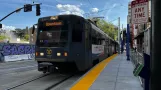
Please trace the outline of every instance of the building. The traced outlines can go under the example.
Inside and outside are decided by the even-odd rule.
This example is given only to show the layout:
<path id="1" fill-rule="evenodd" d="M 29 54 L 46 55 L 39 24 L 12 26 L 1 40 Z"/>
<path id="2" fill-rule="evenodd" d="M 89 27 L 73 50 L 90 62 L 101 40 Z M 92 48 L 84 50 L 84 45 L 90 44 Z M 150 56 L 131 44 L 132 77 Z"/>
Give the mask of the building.
<path id="1" fill-rule="evenodd" d="M 132 18 L 131 20 L 131 13 L 132 15 L 131 10 L 131 2 L 132 2 L 131 0 L 128 4 L 128 14 L 127 21 L 128 19 L 127 23 L 129 24 L 130 29 L 130 33 L 131 41 L 130 39 L 131 42 L 130 43 L 131 47 L 135 46 L 134 39 L 134 26 L 131 22 Z"/>

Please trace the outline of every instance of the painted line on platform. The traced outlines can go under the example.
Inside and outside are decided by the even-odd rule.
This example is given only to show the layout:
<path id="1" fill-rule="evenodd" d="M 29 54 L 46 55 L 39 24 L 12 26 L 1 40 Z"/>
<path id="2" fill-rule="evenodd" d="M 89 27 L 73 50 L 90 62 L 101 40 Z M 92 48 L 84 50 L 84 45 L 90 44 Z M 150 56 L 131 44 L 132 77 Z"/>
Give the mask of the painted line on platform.
<path id="1" fill-rule="evenodd" d="M 110 61 L 114 59 L 118 54 L 115 54 L 113 55 L 99 63 L 97 66 L 92 69 L 90 70 L 92 71 L 90 71 L 82 78 L 74 85 L 72 86 L 70 90 L 88 90 L 90 87 L 94 82 L 100 74 L 102 71 Z"/>

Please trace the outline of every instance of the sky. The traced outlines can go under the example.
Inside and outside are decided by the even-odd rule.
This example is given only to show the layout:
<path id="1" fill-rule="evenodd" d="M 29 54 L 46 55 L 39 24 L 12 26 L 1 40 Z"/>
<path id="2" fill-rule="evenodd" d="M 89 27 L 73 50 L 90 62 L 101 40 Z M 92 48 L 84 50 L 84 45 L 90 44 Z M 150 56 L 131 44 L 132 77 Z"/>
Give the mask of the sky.
<path id="1" fill-rule="evenodd" d="M 32 12 L 24 12 L 24 10 L 19 11 L 21 12 L 15 13 L 5 19 L 1 22 L 3 24 L 3 28 L 8 29 L 22 28 L 31 27 L 32 25 L 37 23 L 38 19 L 38 18 L 46 16 L 51 16 L 63 14 L 75 14 L 81 16 L 85 18 L 94 17 L 104 17 L 104 20 L 108 21 L 109 23 L 111 20 L 114 25 L 118 25 L 118 21 L 117 18 L 120 17 L 120 21 L 121 25 L 120 27 L 122 27 L 122 23 L 125 28 L 127 25 L 128 6 L 128 3 L 130 0 L 1 0 L 0 7 L 0 19 L 2 18 L 16 9 L 24 6 L 24 4 L 32 4 L 33 2 L 34 1 L 34 3 L 42 3 L 41 8 L 41 14 L 40 16 L 36 16 L 36 8 L 34 7 L 32 8 Z"/>

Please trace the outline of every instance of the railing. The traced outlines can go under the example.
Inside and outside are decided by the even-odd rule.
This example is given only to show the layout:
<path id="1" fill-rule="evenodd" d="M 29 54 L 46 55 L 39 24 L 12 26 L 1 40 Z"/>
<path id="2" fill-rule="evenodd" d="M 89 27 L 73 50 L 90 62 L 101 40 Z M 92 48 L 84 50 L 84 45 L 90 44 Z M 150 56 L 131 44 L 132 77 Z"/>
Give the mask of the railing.
<path id="1" fill-rule="evenodd" d="M 144 65 L 144 58 L 142 54 L 143 53 L 140 53 L 134 50 L 131 50 L 130 52 L 131 60 L 135 67 L 138 63 L 140 63 Z M 144 79 L 140 77 L 139 78 L 142 86 L 144 85 L 143 82 L 144 84 Z"/>

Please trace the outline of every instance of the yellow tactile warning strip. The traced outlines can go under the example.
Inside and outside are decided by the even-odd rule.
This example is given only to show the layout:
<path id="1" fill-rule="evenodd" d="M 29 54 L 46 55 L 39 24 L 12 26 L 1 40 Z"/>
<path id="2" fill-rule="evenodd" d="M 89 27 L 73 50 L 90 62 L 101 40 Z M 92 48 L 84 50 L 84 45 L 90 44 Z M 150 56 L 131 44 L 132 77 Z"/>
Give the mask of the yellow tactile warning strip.
<path id="1" fill-rule="evenodd" d="M 112 59 L 118 55 L 116 54 L 113 55 L 101 62 L 95 67 L 90 71 L 79 81 L 74 85 L 72 86 L 70 90 L 88 90 L 93 83 L 97 78 L 102 71 L 111 60 L 114 60 Z"/>

